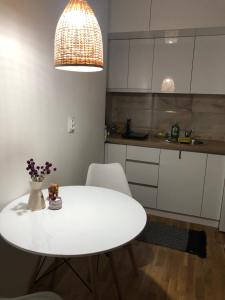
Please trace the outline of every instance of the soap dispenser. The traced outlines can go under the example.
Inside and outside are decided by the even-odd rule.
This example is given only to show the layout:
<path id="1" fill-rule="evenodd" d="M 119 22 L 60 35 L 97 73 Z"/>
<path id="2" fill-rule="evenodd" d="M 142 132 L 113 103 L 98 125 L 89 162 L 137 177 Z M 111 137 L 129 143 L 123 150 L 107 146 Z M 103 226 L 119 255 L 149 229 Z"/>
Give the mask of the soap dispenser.
<path id="1" fill-rule="evenodd" d="M 171 138 L 178 139 L 179 137 L 180 132 L 180 128 L 178 124 L 179 123 L 176 123 L 172 126 L 171 131 Z"/>

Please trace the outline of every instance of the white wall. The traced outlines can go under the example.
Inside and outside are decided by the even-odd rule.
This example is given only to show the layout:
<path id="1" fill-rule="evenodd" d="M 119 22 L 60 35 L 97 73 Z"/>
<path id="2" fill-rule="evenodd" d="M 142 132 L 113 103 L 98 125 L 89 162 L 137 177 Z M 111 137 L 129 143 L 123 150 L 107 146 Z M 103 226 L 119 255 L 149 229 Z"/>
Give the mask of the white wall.
<path id="1" fill-rule="evenodd" d="M 0 182 L 0 208 L 10 201 L 29 191 L 29 178 L 25 169 L 25 161 L 32 157 L 39 162 L 52 161 L 58 168 L 56 174 L 50 177 L 46 184 L 51 181 L 57 182 L 61 185 L 84 184 L 88 165 L 92 162 L 102 162 L 104 154 L 105 84 L 105 72 L 89 74 L 80 74 L 55 70 L 53 66 L 54 47 L 54 35 L 57 21 L 68 0 L 0 0 L 0 165 L 1 169 Z M 30 263 L 34 257 L 15 251 L 0 240 L 0 259 L 1 273 L 0 296 L 12 296 L 21 293 L 25 285 Z M 91 1 L 98 17 L 106 39 L 108 1 L 102 0 Z M 76 130 L 74 135 L 68 135 L 67 130 L 67 117 L 73 115 L 76 120 Z M 18 275 L 21 271 L 24 276 Z"/>

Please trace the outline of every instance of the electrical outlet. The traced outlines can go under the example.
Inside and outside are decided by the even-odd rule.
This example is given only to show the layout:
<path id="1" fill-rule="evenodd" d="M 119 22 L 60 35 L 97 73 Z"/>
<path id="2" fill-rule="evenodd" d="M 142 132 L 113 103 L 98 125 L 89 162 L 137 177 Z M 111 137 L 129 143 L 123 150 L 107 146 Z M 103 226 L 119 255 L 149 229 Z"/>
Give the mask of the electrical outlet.
<path id="1" fill-rule="evenodd" d="M 75 129 L 75 118 L 73 117 L 68 117 L 68 124 L 67 122 L 68 128 L 68 133 L 70 133 L 70 134 L 74 133 Z"/>

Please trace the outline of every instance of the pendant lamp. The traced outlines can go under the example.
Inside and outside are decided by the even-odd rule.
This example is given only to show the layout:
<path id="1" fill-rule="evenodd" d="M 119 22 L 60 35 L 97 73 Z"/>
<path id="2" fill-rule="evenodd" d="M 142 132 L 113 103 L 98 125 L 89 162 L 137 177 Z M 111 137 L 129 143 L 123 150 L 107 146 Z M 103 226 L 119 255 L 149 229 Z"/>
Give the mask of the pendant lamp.
<path id="1" fill-rule="evenodd" d="M 55 35 L 55 68 L 62 70 L 80 72 L 95 72 L 103 70 L 103 47 L 101 30 L 97 20 L 92 9 L 86 0 L 70 0 L 63 12 L 58 22 Z"/>

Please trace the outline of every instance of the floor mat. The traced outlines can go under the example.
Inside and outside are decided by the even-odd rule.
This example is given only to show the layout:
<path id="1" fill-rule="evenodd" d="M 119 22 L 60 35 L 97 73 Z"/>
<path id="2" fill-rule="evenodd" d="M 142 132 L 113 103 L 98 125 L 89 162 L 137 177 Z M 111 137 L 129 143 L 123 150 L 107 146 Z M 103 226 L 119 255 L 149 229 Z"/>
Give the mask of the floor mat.
<path id="1" fill-rule="evenodd" d="M 137 240 L 143 241 L 149 243 L 158 245 L 174 249 L 192 254 L 197 255 L 202 258 L 206 258 L 206 246 L 207 242 L 206 239 L 206 235 L 204 231 L 189 230 L 184 228 L 177 227 L 177 226 L 154 222 L 147 222 L 146 226 L 143 231 L 139 236 Z"/>

